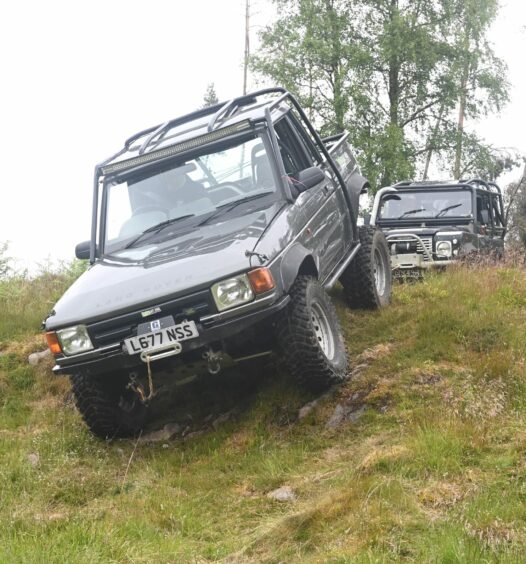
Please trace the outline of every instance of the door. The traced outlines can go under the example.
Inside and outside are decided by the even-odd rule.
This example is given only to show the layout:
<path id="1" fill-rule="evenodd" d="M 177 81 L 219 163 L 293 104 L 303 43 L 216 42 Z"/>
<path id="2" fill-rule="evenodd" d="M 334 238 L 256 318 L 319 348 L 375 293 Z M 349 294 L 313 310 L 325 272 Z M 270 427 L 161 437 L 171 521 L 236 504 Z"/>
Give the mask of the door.
<path id="1" fill-rule="evenodd" d="M 338 197 L 337 184 L 325 168 L 326 179 L 313 187 L 302 192 L 298 196 L 294 205 L 301 206 L 308 223 L 307 235 L 304 239 L 304 244 L 312 253 L 317 263 L 321 281 L 327 277 L 342 258 L 344 249 L 344 240 L 343 223 L 341 215 L 342 209 Z M 286 117 L 274 125 L 286 174 L 296 180 L 300 171 L 319 164 L 302 139 L 295 125 Z"/>
<path id="2" fill-rule="evenodd" d="M 501 194 L 491 193 L 490 198 L 492 221 L 492 232 L 491 247 L 494 252 L 501 254 L 504 248 L 504 236 L 506 231 L 504 223 L 504 218 Z"/>
<path id="3" fill-rule="evenodd" d="M 476 231 L 479 251 L 487 253 L 491 250 L 491 242 L 493 238 L 493 227 L 491 206 L 489 193 L 481 190 L 477 190 L 476 195 Z"/>

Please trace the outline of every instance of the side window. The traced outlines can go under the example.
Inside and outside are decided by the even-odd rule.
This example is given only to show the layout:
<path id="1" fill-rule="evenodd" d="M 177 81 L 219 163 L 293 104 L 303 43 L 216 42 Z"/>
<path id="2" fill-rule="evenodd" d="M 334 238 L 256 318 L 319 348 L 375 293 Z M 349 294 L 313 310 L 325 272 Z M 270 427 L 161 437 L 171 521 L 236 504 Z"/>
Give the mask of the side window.
<path id="1" fill-rule="evenodd" d="M 491 200 L 493 215 L 494 223 L 495 227 L 499 227 L 500 228 L 504 227 L 504 222 L 501 210 L 499 197 L 496 195 L 492 195 Z"/>
<path id="2" fill-rule="evenodd" d="M 289 118 L 292 126 L 298 137 L 298 139 L 307 155 L 310 162 L 309 166 L 317 165 L 321 164 L 322 160 L 321 157 L 312 140 L 302 124 L 292 111 L 289 114 Z"/>
<path id="3" fill-rule="evenodd" d="M 491 218 L 490 199 L 488 194 L 481 192 L 477 192 L 477 221 L 481 224 L 486 225 L 491 224 Z"/>
<path id="4" fill-rule="evenodd" d="M 295 178 L 300 171 L 311 166 L 306 156 L 301 149 L 299 149 L 296 137 L 293 132 L 290 125 L 286 119 L 281 119 L 275 126 L 275 130 L 281 155 L 285 169 L 286 174 Z"/>

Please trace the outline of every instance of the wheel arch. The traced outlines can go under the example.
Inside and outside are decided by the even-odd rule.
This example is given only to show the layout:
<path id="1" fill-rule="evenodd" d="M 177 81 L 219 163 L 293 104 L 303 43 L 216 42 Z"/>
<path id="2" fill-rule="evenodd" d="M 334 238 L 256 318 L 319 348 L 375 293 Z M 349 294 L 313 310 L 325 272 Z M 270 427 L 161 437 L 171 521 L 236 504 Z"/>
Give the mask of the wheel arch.
<path id="1" fill-rule="evenodd" d="M 314 257 L 311 252 L 302 245 L 298 243 L 291 246 L 284 256 L 281 263 L 281 276 L 284 290 L 287 292 L 295 281 L 298 275 L 309 275 L 319 279 L 319 270 Z"/>

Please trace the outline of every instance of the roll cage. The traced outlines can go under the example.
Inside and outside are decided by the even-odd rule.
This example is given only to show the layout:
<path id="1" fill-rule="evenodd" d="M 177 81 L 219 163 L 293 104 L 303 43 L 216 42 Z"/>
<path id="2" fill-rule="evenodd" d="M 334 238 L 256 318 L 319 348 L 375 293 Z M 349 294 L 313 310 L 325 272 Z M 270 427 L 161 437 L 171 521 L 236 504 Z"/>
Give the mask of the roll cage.
<path id="1" fill-rule="evenodd" d="M 292 108 L 299 114 L 302 126 L 311 134 L 313 147 L 322 157 L 319 162 L 325 161 L 331 169 L 341 186 L 351 220 L 354 241 L 358 239 L 357 216 L 345 186 L 345 182 L 328 149 L 296 99 L 292 94 L 281 86 L 259 90 L 231 100 L 198 110 L 141 131 L 133 135 L 126 140 L 122 149 L 97 165 L 94 172 L 92 222 L 90 248 L 90 264 L 95 261 L 97 253 L 97 243 L 100 192 L 105 176 L 129 170 L 172 157 L 180 150 L 180 154 L 187 148 L 195 147 L 197 142 L 203 146 L 234 135 L 245 133 L 260 123 L 268 128 L 269 136 L 275 155 L 279 155 L 280 151 L 277 137 L 273 125 Z M 294 200 L 281 160 L 277 158 L 280 176 L 283 180 L 283 187 L 290 202 Z M 343 138 L 334 135 L 336 142 Z"/>
<path id="2" fill-rule="evenodd" d="M 500 216 L 498 218 L 505 230 L 505 223 L 502 191 L 496 183 L 487 181 L 477 178 L 473 178 L 466 180 L 460 180 L 457 182 L 445 182 L 427 181 L 417 182 L 410 180 L 401 181 L 391 186 L 379 190 L 375 198 L 371 215 L 371 225 L 376 225 L 381 199 L 384 194 L 402 192 L 409 193 L 413 190 L 421 192 L 439 190 L 446 191 L 463 189 L 472 191 L 472 204 L 473 210 L 477 210 L 477 193 L 486 193 L 495 196 L 499 203 L 498 210 L 494 210 L 493 206 L 490 207 L 490 216 L 493 223 L 495 219 L 494 214 L 499 212 Z M 475 212 L 473 219 L 477 223 L 477 215 Z M 406 219 L 401 219 L 399 223 L 403 224 Z M 408 218 L 408 222 L 415 221 Z M 425 221 L 429 221 L 428 217 Z"/>

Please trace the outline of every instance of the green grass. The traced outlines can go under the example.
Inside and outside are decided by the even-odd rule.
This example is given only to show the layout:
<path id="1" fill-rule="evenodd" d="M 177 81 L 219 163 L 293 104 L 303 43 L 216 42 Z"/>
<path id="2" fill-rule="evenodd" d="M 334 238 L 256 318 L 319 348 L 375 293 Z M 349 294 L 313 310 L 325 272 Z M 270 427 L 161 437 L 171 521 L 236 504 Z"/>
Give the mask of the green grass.
<path id="1" fill-rule="evenodd" d="M 68 263 L 63 263 L 56 266 L 44 265 L 38 274 L 31 277 L 26 273 L 15 273 L 8 277 L 0 278 L 0 343 L 24 336 L 34 334 L 40 330 L 41 324 L 59 298 L 70 285 L 86 269 L 86 261 L 75 261 Z"/>
<path id="2" fill-rule="evenodd" d="M 526 558 L 526 283 L 525 271 L 511 267 L 472 269 L 457 268 L 414 285 L 395 286 L 394 305 L 380 312 L 349 312 L 336 290 L 335 297 L 355 371 L 352 379 L 325 399 L 302 422 L 295 419 L 300 407 L 312 399 L 281 373 L 270 374 L 256 382 L 253 373 L 239 375 L 233 384 L 219 378 L 194 383 L 177 404 L 181 413 L 218 414 L 238 405 L 232 418 L 204 435 L 163 444 L 137 444 L 133 441 L 99 442 L 88 433 L 71 403 L 67 381 L 49 376 L 49 367 L 27 368 L 25 355 L 43 345 L 39 336 L 5 340 L 0 358 L 0 562 L 185 562 L 226 560 L 233 562 L 523 562 Z M 333 429 L 324 427 L 337 403 L 367 406 L 362 418 Z M 266 493 L 283 485 L 291 485 L 298 499 L 283 504 L 268 498 Z M 21 333 L 31 335 L 27 325 Z"/>

